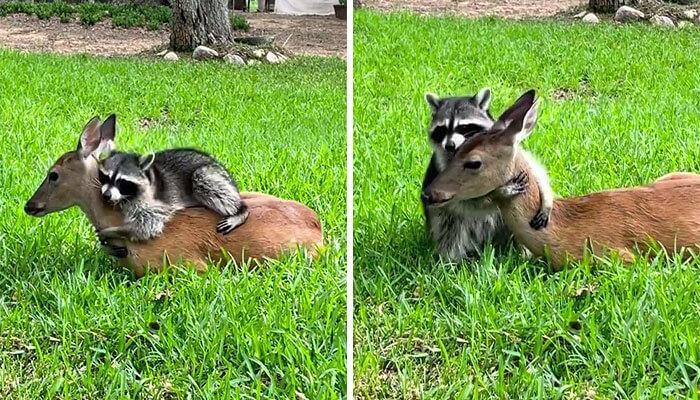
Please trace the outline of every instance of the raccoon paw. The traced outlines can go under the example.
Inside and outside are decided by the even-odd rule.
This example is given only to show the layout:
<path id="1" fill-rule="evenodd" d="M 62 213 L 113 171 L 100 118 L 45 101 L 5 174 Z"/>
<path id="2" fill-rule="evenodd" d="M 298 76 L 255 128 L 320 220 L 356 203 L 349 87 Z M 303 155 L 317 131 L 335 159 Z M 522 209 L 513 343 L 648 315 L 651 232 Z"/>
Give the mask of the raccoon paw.
<path id="1" fill-rule="evenodd" d="M 529 223 L 532 229 L 539 230 L 547 226 L 549 219 L 549 214 L 545 212 L 541 211 L 539 211 L 535 216 Z"/>
<path id="2" fill-rule="evenodd" d="M 494 191 L 495 197 L 503 200 L 507 200 L 524 193 L 528 185 L 528 176 L 523 172 L 521 172 L 505 184 Z"/>
<path id="3" fill-rule="evenodd" d="M 128 250 L 126 247 L 120 246 L 106 242 L 102 242 L 101 245 L 103 251 L 110 256 L 117 258 L 126 258 L 128 255 Z"/>
<path id="4" fill-rule="evenodd" d="M 217 232 L 226 235 L 242 224 L 245 220 L 238 216 L 230 216 L 221 220 L 217 225 Z"/>

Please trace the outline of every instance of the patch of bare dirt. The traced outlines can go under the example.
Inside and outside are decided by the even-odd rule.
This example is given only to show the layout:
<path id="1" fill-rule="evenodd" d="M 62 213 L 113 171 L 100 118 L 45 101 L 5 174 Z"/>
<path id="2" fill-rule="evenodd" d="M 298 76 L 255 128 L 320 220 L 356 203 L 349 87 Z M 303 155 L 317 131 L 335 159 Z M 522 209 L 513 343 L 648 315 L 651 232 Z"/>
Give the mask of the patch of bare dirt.
<path id="1" fill-rule="evenodd" d="M 476 17 L 493 16 L 514 19 L 539 18 L 553 16 L 574 7 L 578 7 L 587 4 L 587 0 L 474 0 L 452 1 L 416 0 L 362 0 L 363 6 L 382 11 L 391 11 L 406 10 L 424 14 L 434 14 L 457 15 L 469 17 Z"/>
<path id="2" fill-rule="evenodd" d="M 267 13 L 250 13 L 245 15 L 251 26 L 251 31 L 247 34 L 256 35 L 270 35 L 275 37 L 274 44 L 285 48 L 296 54 L 302 54 L 326 56 L 334 56 L 346 58 L 346 28 L 346 21 L 338 19 L 333 16 L 291 16 Z"/>
<path id="3" fill-rule="evenodd" d="M 62 23 L 56 18 L 49 20 L 41 20 L 36 17 L 22 14 L 15 14 L 0 18 L 0 47 L 7 47 L 30 52 L 47 52 L 63 54 L 74 53 L 85 53 L 104 56 L 119 56 L 139 54 L 167 46 L 169 39 L 169 30 L 150 31 L 143 28 L 133 28 L 127 29 L 113 27 L 110 20 L 103 21 L 91 27 L 86 27 L 77 23 Z M 252 29 L 247 35 L 267 35 L 275 37 L 274 44 L 283 47 L 294 54 L 346 57 L 346 21 L 337 19 L 333 16 L 291 16 L 262 13 L 244 14 L 249 21 Z"/>
<path id="4" fill-rule="evenodd" d="M 149 31 L 143 28 L 133 29 L 114 28 L 110 21 L 102 21 L 91 27 L 86 27 L 76 23 L 61 23 L 56 17 L 49 20 L 41 20 L 36 17 L 22 14 L 14 14 L 0 19 L 0 46 L 32 52 L 47 52 L 63 54 L 72 53 L 86 53 L 103 56 L 126 55 L 137 54 L 149 49 L 167 42 L 169 33 L 165 31 Z"/>

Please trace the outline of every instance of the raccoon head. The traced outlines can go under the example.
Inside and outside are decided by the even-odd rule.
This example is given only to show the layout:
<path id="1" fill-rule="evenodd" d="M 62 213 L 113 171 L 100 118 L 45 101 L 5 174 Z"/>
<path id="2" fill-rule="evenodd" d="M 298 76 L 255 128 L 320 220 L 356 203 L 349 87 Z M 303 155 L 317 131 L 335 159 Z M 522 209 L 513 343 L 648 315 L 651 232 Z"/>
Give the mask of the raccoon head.
<path id="1" fill-rule="evenodd" d="M 104 201 L 114 204 L 135 199 L 141 197 L 149 192 L 151 180 L 151 173 L 150 169 L 153 163 L 155 157 L 153 153 L 142 156 L 136 154 L 117 152 L 113 152 L 101 161 L 98 166 L 98 177 L 101 188 L 102 196 Z"/>
<path id="2" fill-rule="evenodd" d="M 432 111 L 432 118 L 428 129 L 429 137 L 434 149 L 446 161 L 451 160 L 463 142 L 478 133 L 490 129 L 493 124 L 494 120 L 489 111 L 489 107 L 491 99 L 491 90 L 485 87 L 474 96 L 440 98 L 433 94 L 426 94 L 425 98 Z"/>

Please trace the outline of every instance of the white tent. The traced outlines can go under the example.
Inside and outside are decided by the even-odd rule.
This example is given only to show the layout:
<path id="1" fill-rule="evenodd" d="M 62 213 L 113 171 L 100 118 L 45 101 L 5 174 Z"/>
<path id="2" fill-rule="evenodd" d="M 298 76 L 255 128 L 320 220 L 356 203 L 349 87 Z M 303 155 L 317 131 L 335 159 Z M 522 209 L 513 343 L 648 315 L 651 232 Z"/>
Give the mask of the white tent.
<path id="1" fill-rule="evenodd" d="M 333 4 L 338 4 L 338 0 L 275 0 L 275 7 L 274 12 L 280 14 L 303 15 L 327 15 L 334 14 Z"/>

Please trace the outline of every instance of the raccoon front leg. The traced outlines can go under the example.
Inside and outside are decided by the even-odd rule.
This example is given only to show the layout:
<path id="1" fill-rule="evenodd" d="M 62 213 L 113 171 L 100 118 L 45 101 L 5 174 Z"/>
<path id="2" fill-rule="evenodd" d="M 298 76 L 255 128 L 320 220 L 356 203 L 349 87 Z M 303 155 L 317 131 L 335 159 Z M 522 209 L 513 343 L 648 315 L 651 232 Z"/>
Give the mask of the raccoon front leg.
<path id="1" fill-rule="evenodd" d="M 99 240 L 104 243 L 114 240 L 130 239 L 132 232 L 131 226 L 125 225 L 121 225 L 123 226 L 111 227 L 102 229 L 97 232 Z"/>
<path id="2" fill-rule="evenodd" d="M 193 190 L 193 195 L 201 204 L 225 217 L 217 224 L 217 233 L 227 234 L 247 220 L 249 212 L 245 203 L 241 200 L 239 191 L 227 172 L 221 167 L 217 165 L 210 165 L 199 168 L 192 175 Z"/>
<path id="3" fill-rule="evenodd" d="M 553 208 L 554 197 L 555 197 L 548 180 L 546 173 L 539 173 L 537 169 L 533 169 L 537 175 L 537 179 L 540 201 L 540 208 L 538 212 L 529 223 L 531 227 L 536 230 L 539 230 L 546 227 L 549 221 L 550 215 Z"/>

